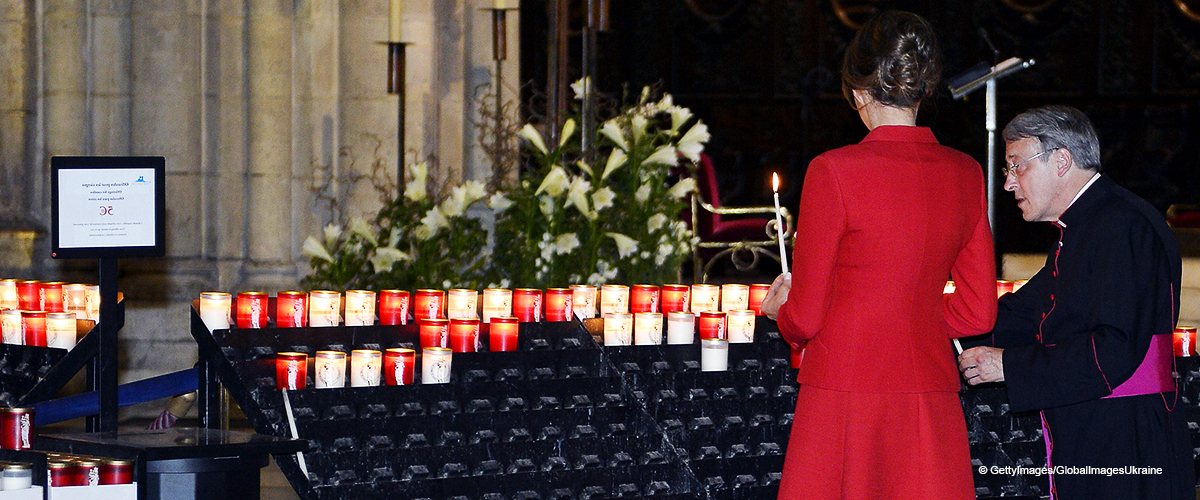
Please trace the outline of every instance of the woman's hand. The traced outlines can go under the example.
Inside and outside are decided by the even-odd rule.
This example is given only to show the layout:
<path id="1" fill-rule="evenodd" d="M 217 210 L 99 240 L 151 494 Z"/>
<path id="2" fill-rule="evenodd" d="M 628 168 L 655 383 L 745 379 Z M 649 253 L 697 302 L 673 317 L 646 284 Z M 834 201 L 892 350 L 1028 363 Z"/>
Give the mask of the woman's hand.
<path id="1" fill-rule="evenodd" d="M 786 302 L 791 286 L 791 272 L 784 274 L 780 274 L 772 283 L 761 305 L 763 313 L 771 320 L 776 320 L 780 308 Z"/>

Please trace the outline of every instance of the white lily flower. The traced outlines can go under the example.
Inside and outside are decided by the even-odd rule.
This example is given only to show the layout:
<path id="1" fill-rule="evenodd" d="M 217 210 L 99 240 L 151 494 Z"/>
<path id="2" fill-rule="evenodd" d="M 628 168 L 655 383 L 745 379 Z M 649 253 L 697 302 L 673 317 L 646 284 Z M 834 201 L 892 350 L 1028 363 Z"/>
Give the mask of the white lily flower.
<path id="1" fill-rule="evenodd" d="M 620 126 L 615 118 L 607 121 L 602 125 L 601 134 L 606 137 L 611 141 L 619 148 L 624 151 L 628 151 L 629 147 Z"/>
<path id="2" fill-rule="evenodd" d="M 565 190 L 569 183 L 565 171 L 556 164 L 546 176 L 535 192 L 535 195 L 545 192 L 553 196 L 558 196 Z"/>
<path id="3" fill-rule="evenodd" d="M 570 87 L 574 92 L 575 100 L 581 100 L 585 98 L 587 91 L 590 91 L 592 86 L 590 77 L 585 77 L 578 80 L 571 84 Z"/>
<path id="4" fill-rule="evenodd" d="M 556 204 L 553 198 L 548 196 L 541 196 L 539 199 L 539 209 L 544 216 L 549 220 L 556 211 Z"/>
<path id="5" fill-rule="evenodd" d="M 527 140 L 538 150 L 544 155 L 549 153 L 547 149 L 540 133 L 531 124 L 527 124 L 519 131 L 518 135 Z"/>
<path id="6" fill-rule="evenodd" d="M 646 129 L 648 125 L 648 121 L 644 116 L 636 115 L 631 120 L 632 135 L 635 143 L 640 143 L 645 135 Z"/>
<path id="7" fill-rule="evenodd" d="M 671 131 L 676 132 L 693 116 L 689 108 L 678 106 L 674 106 L 667 111 L 671 116 Z"/>
<path id="8" fill-rule="evenodd" d="M 650 195 L 651 191 L 651 186 L 648 184 L 642 184 L 639 188 L 635 193 L 635 198 L 639 203 L 644 204 L 648 199 Z"/>
<path id="9" fill-rule="evenodd" d="M 581 160 L 577 160 L 576 165 L 580 170 L 588 174 L 589 177 L 594 179 L 595 175 L 590 165 L 588 165 L 585 161 Z"/>
<path id="10" fill-rule="evenodd" d="M 610 152 L 604 171 L 601 176 L 601 181 L 604 181 L 613 172 L 626 164 L 627 160 L 627 155 L 621 149 L 615 148 Z"/>
<path id="11" fill-rule="evenodd" d="M 613 232 L 609 232 L 605 234 L 612 238 L 615 242 L 617 246 L 619 257 L 624 258 L 632 254 L 637 251 L 638 242 L 632 238 L 622 234 Z"/>
<path id="12" fill-rule="evenodd" d="M 465 199 L 467 207 L 473 204 L 477 201 L 484 198 L 487 194 L 486 185 L 480 181 L 474 180 L 468 180 L 463 185 L 466 195 Z"/>
<path id="13" fill-rule="evenodd" d="M 671 94 L 668 93 L 663 95 L 663 96 L 657 104 L 656 106 L 659 112 L 665 112 L 675 107 L 673 102 L 673 98 Z"/>
<path id="14" fill-rule="evenodd" d="M 375 273 L 379 273 L 385 271 L 390 270 L 395 263 L 399 261 L 409 261 L 411 257 L 407 254 L 395 248 L 389 247 L 381 247 L 376 249 L 374 254 L 370 259 Z"/>
<path id="15" fill-rule="evenodd" d="M 569 253 L 580 246 L 580 242 L 576 234 L 572 233 L 564 233 L 555 239 L 554 244 L 555 254 L 564 255 Z"/>
<path id="16" fill-rule="evenodd" d="M 442 203 L 440 207 L 441 211 L 445 216 L 452 217 L 456 217 L 462 215 L 468 205 L 466 188 L 459 186 L 452 189 L 450 194 Z"/>
<path id="17" fill-rule="evenodd" d="M 326 261 L 332 263 L 334 260 L 332 256 L 324 246 L 317 240 L 310 235 L 304 242 L 302 246 L 301 253 L 311 258 L 318 258 Z"/>
<path id="18" fill-rule="evenodd" d="M 373 246 L 378 246 L 378 241 L 366 220 L 360 217 L 355 217 L 349 224 L 349 230 L 350 232 L 358 235 L 368 242 Z"/>
<path id="19" fill-rule="evenodd" d="M 647 228 L 652 232 L 656 231 L 661 228 L 668 220 L 667 216 L 661 213 L 656 213 L 650 217 L 647 221 Z"/>
<path id="20" fill-rule="evenodd" d="M 325 242 L 324 246 L 330 248 L 334 247 L 338 240 L 340 239 L 342 232 L 341 226 L 330 223 L 324 227 L 324 236 Z"/>
<path id="21" fill-rule="evenodd" d="M 574 133 L 576 128 L 576 123 L 572 118 L 568 118 L 564 124 L 562 129 L 561 134 L 559 145 L 561 147 L 566 145 L 566 144 Z"/>
<path id="22" fill-rule="evenodd" d="M 445 215 L 437 206 L 428 211 L 424 217 L 419 222 L 434 233 L 449 226 L 449 222 Z"/>
<path id="23" fill-rule="evenodd" d="M 655 150 L 650 156 L 645 159 L 643 163 L 648 164 L 658 164 L 670 166 L 675 166 L 678 164 L 678 160 L 675 147 L 668 145 L 664 145 Z"/>
<path id="24" fill-rule="evenodd" d="M 678 145 L 679 152 L 691 161 L 695 162 L 699 161 L 699 156 L 704 148 L 704 143 L 708 142 L 711 138 L 707 125 L 702 122 L 698 122 L 689 129 L 679 140 Z"/>
<path id="25" fill-rule="evenodd" d="M 563 208 L 572 206 L 576 207 L 580 212 L 586 216 L 589 210 L 588 194 L 591 189 L 591 183 L 581 178 L 575 178 L 571 183 L 567 193 L 567 200 Z"/>
<path id="26" fill-rule="evenodd" d="M 502 193 L 497 192 L 490 197 L 488 201 L 488 206 L 498 214 L 502 213 L 515 204 Z"/>
<path id="27" fill-rule="evenodd" d="M 667 191 L 667 196 L 677 200 L 682 198 L 696 189 L 696 182 L 694 178 L 688 177 L 680 180 Z"/>
<path id="28" fill-rule="evenodd" d="M 426 162 L 419 162 L 419 163 L 409 166 L 408 170 L 411 174 L 412 178 L 406 185 L 404 195 L 405 198 L 413 201 L 419 201 L 423 200 L 427 197 L 426 184 L 428 169 Z"/>
<path id="29" fill-rule="evenodd" d="M 434 235 L 435 231 L 428 226 L 424 224 L 418 224 L 413 231 L 413 235 L 419 240 L 424 241 L 430 239 Z"/>
<path id="30" fill-rule="evenodd" d="M 616 193 L 607 187 L 603 187 L 592 194 L 592 201 L 595 209 L 598 211 L 612 206 Z"/>

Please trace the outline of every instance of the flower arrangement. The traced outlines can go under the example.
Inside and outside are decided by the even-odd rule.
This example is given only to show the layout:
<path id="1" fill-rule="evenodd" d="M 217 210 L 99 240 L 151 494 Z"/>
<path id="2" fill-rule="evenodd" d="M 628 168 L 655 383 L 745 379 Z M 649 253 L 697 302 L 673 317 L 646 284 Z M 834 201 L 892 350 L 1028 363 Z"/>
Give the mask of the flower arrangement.
<path id="1" fill-rule="evenodd" d="M 696 184 L 691 176 L 682 176 L 681 156 L 695 163 L 710 137 L 706 125 L 694 118 L 690 110 L 674 104 L 670 94 L 654 101 L 647 87 L 635 102 L 604 122 L 592 142 L 597 145 L 592 162 L 585 157 L 574 118 L 565 120 L 558 143 L 549 148 L 535 127 L 527 124 L 519 132 L 538 167 L 512 184 L 489 194 L 482 183 L 470 180 L 436 200 L 427 192 L 424 164 L 409 168 L 413 175 L 402 196 L 386 202 L 372 222 L 354 218 L 345 230 L 335 225 L 326 226 L 323 241 L 310 236 L 301 251 L 311 258 L 312 271 L 304 281 L 307 286 L 344 290 L 348 288 L 402 288 L 561 287 L 577 283 L 664 283 L 678 281 L 681 266 L 698 240 L 679 216 Z M 476 217 L 469 216 L 466 209 L 476 203 Z M 581 98 L 582 81 L 572 86 Z M 481 218 L 494 221 L 489 232 Z"/>

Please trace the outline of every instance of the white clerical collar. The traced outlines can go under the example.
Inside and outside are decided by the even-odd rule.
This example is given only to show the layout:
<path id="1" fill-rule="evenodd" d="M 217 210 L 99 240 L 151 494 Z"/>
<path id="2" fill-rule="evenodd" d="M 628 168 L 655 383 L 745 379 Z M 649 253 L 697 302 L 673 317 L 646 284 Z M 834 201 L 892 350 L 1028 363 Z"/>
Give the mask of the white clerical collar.
<path id="1" fill-rule="evenodd" d="M 1070 206 L 1082 196 L 1082 194 L 1102 175 L 1097 171 L 1090 179 L 1077 193 L 1074 197 L 1071 202 L 1068 206 L 1064 211 L 1069 210 Z M 1066 228 L 1066 224 L 1059 220 L 1055 222 L 1062 227 Z"/>

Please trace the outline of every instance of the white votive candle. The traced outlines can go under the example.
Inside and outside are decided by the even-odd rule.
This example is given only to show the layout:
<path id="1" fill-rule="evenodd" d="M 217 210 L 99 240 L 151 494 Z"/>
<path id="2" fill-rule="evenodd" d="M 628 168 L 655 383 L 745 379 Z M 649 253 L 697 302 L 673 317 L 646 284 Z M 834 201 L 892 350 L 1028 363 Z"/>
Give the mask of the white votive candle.
<path id="1" fill-rule="evenodd" d="M 695 337 L 695 316 L 689 312 L 671 312 L 667 314 L 667 344 L 693 344 Z"/>
<path id="2" fill-rule="evenodd" d="M 452 349 L 443 347 L 425 347 L 422 351 L 422 384 L 444 384 L 450 382 L 452 358 Z"/>
<path id="3" fill-rule="evenodd" d="M 492 318 L 499 317 L 512 317 L 512 290 L 508 289 L 494 288 L 484 290 L 482 304 L 482 318 L 484 323 L 490 323 Z"/>
<path id="4" fill-rule="evenodd" d="M 21 327 L 21 311 L 14 309 L 6 309 L 0 312 L 0 329 L 2 329 L 3 343 L 14 345 L 23 345 L 23 335 Z"/>
<path id="5" fill-rule="evenodd" d="M 603 331 L 604 345 L 609 346 L 627 346 L 631 344 L 632 339 L 633 315 L 627 312 L 611 312 L 603 315 Z"/>
<path id="6" fill-rule="evenodd" d="M 596 287 L 587 285 L 570 285 L 573 294 L 572 299 L 572 306 L 574 314 L 581 319 L 589 319 L 597 317 L 596 291 Z"/>
<path id="7" fill-rule="evenodd" d="M 462 289 L 452 289 L 448 291 L 447 302 L 447 319 L 463 318 L 472 319 L 478 318 L 476 310 L 477 300 L 478 294 L 476 290 Z"/>
<path id="8" fill-rule="evenodd" d="M 691 308 L 693 314 L 698 315 L 704 311 L 718 311 L 718 301 L 720 293 L 720 289 L 717 285 L 705 284 L 694 284 L 691 289 Z"/>
<path id="9" fill-rule="evenodd" d="M 232 298 L 229 293 L 221 292 L 202 292 L 200 296 L 199 315 L 206 327 L 211 331 L 219 329 L 228 329 L 230 326 L 230 315 L 232 302 Z"/>
<path id="10" fill-rule="evenodd" d="M 57 312 L 55 313 L 47 313 L 47 346 L 70 350 L 75 346 L 77 338 L 76 317 L 74 313 L 66 312 Z"/>
<path id="11" fill-rule="evenodd" d="M 729 343 L 749 343 L 753 342 L 755 325 L 755 315 L 752 310 L 744 309 L 732 310 L 727 312 L 727 332 Z"/>
<path id="12" fill-rule="evenodd" d="M 317 351 L 314 359 L 315 363 L 314 378 L 315 384 L 315 388 L 321 389 L 326 388 L 340 388 L 345 386 L 346 366 L 346 353 L 339 351 L 321 350 L 323 351 Z"/>
<path id="13" fill-rule="evenodd" d="M 309 291 L 309 326 L 314 327 L 323 327 L 338 326 L 340 322 L 340 314 L 339 314 L 341 294 L 335 291 L 321 290 Z"/>
<path id="14" fill-rule="evenodd" d="M 609 313 L 629 313 L 629 287 L 624 285 L 603 285 L 600 290 L 600 302 L 599 311 L 601 315 L 605 315 Z"/>
<path id="15" fill-rule="evenodd" d="M 380 385 L 381 374 L 382 352 L 370 349 L 356 349 L 351 352 L 350 369 L 350 379 L 351 387 L 371 387 Z"/>
<path id="16" fill-rule="evenodd" d="M 748 303 L 749 297 L 749 286 L 744 284 L 725 284 L 721 286 L 721 311 L 726 312 L 736 310 L 749 309 Z"/>
<path id="17" fill-rule="evenodd" d="M 709 371 L 726 371 L 728 367 L 728 341 L 721 339 L 701 339 L 701 370 L 706 372 Z"/>
<path id="18" fill-rule="evenodd" d="M 369 326 L 375 324 L 376 295 L 374 291 L 364 290 L 348 290 L 346 293 L 345 322 L 346 326 Z"/>
<path id="19" fill-rule="evenodd" d="M 634 341 L 636 345 L 661 345 L 663 340 L 663 318 L 661 313 L 653 312 L 641 312 L 635 313 L 634 322 L 634 332 L 635 337 Z"/>

